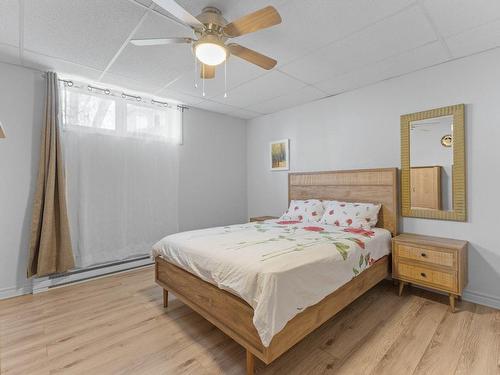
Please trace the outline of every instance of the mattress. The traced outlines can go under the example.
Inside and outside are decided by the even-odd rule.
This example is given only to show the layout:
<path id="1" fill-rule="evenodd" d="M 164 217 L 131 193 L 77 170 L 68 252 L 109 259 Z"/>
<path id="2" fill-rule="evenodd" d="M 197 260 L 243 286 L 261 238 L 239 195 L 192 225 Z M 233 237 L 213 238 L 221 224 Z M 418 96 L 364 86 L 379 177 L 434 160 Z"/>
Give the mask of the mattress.
<path id="1" fill-rule="evenodd" d="M 314 305 L 372 265 L 378 259 L 390 253 L 391 233 L 385 229 L 377 228 L 370 230 L 337 227 L 330 225 L 270 220 L 262 223 L 250 223 L 183 232 L 167 236 L 153 246 L 152 257 L 159 256 L 206 281 L 234 294 L 246 301 L 254 310 L 253 322 L 264 346 L 268 347 L 272 339 L 292 318 L 308 307 Z"/>

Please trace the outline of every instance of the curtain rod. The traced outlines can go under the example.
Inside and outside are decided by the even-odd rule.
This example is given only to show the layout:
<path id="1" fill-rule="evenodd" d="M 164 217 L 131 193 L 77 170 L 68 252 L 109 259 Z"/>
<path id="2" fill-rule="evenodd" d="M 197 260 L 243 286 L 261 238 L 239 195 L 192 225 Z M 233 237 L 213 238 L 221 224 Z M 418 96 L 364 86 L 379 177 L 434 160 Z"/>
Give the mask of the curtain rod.
<path id="1" fill-rule="evenodd" d="M 111 95 L 112 93 L 111 89 L 95 86 L 88 84 L 82 82 L 82 84 L 87 85 L 87 89 L 91 92 L 93 91 L 97 91 L 103 94 L 107 95 Z M 138 101 L 138 102 L 142 102 L 143 98 L 138 95 L 129 94 L 122 91 L 121 96 L 124 99 L 130 99 Z M 170 103 L 156 100 L 151 98 L 150 102 L 154 105 L 157 105 L 169 108 L 172 106 Z M 58 81 L 64 83 L 64 85 L 70 87 L 74 87 L 74 81 L 66 79 L 58 78 Z M 180 104 L 176 104 L 176 108 L 181 111 L 188 110 L 190 107 Z M 43 73 L 44 78 L 46 73 Z M 114 91 L 120 91 L 119 89 Z"/>

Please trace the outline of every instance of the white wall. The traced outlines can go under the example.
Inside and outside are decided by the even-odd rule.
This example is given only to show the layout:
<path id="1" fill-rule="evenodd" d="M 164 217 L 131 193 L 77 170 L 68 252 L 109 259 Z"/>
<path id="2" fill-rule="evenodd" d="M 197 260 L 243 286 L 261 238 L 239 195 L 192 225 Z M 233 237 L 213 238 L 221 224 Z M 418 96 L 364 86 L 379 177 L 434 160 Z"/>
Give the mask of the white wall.
<path id="1" fill-rule="evenodd" d="M 6 131 L 7 138 L 0 141 L 0 298 L 29 291 L 25 270 L 28 251 L 32 203 L 38 163 L 43 110 L 44 82 L 40 72 L 0 63 L 0 118 Z M 184 145 L 180 146 L 179 225 L 182 230 L 242 222 L 247 220 L 246 177 L 246 136 L 245 121 L 220 114 L 194 109 L 184 112 Z"/>
<path id="2" fill-rule="evenodd" d="M 269 172 L 268 149 L 271 141 L 290 137 L 291 171 L 307 171 L 388 167 L 400 167 L 400 115 L 460 103 L 466 103 L 466 133 L 468 189 L 468 221 L 464 223 L 407 218 L 402 221 L 401 231 L 464 239 L 470 241 L 469 254 L 469 282 L 465 298 L 500 307 L 500 242 L 497 236 L 497 220 L 500 204 L 497 200 L 500 181 L 500 93 L 500 49 L 452 62 L 356 90 L 249 121 L 247 129 L 248 197 L 248 215 L 280 215 L 287 206 L 287 172 Z"/>
<path id="3" fill-rule="evenodd" d="M 41 119 L 43 108 L 42 98 L 44 94 L 44 87 L 41 73 L 30 70 L 0 63 L 0 120 L 3 124 L 7 139 L 0 139 L 0 297 L 13 293 L 22 293 L 26 284 L 26 263 L 28 251 L 33 196 L 38 164 L 41 130 Z"/>
<path id="4" fill-rule="evenodd" d="M 246 169 L 246 122 L 242 120 L 207 111 L 192 108 L 184 112 L 184 143 L 181 149 L 180 157 L 179 216 L 179 227 L 181 231 L 213 226 L 247 222 Z"/>

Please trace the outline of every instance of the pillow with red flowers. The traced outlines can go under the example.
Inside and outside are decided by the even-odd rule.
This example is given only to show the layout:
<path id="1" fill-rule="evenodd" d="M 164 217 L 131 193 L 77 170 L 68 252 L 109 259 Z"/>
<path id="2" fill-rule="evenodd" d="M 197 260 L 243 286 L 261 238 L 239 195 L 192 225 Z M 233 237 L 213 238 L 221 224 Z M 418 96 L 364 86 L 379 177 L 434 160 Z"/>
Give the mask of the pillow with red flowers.
<path id="1" fill-rule="evenodd" d="M 327 224 L 342 227 L 347 227 L 369 229 L 375 226 L 378 220 L 378 214 L 381 207 L 381 204 L 359 203 L 353 203 L 333 201 L 324 201 L 325 211 L 323 216 L 320 221 L 323 224 Z"/>
<path id="2" fill-rule="evenodd" d="M 289 207 L 285 213 L 278 220 L 296 220 L 306 222 L 318 222 L 323 215 L 324 209 L 323 205 L 321 201 L 316 199 L 311 199 L 307 200 L 292 200 Z"/>

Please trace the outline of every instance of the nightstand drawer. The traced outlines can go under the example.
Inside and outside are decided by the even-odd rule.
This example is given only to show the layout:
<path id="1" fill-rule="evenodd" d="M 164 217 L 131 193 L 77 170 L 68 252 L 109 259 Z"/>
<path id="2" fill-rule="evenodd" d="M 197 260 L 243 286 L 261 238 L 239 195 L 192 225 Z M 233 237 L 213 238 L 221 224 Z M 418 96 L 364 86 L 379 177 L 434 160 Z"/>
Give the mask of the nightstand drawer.
<path id="1" fill-rule="evenodd" d="M 455 268 L 456 263 L 455 256 L 455 252 L 438 251 L 406 245 L 407 244 L 398 244 L 395 246 L 396 256 L 412 260 L 416 260 L 427 263 L 435 265 L 446 266 L 446 267 Z"/>
<path id="2" fill-rule="evenodd" d="M 422 282 L 426 284 L 429 284 L 439 289 L 443 289 L 449 291 L 457 291 L 457 274 L 454 272 L 448 272 L 431 269 L 424 266 L 420 266 L 413 264 L 408 264 L 400 261 L 397 265 L 397 275 L 410 281 Z"/>

